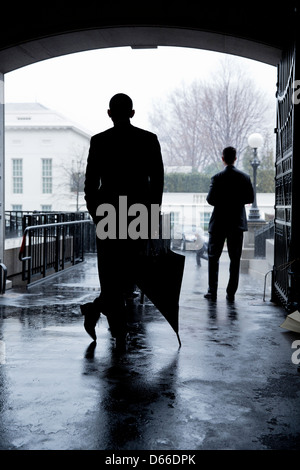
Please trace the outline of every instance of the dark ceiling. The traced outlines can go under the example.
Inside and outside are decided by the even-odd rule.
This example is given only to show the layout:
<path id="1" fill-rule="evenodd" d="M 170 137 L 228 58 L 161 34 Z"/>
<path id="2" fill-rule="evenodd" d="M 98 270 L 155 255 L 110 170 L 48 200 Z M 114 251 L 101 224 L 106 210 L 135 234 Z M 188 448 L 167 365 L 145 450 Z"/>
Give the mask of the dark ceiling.
<path id="1" fill-rule="evenodd" d="M 143 47 L 166 45 L 196 47 L 227 52 L 249 57 L 277 65 L 281 52 L 291 40 L 298 21 L 297 2 L 286 1 L 280 5 L 276 2 L 269 4 L 258 2 L 223 3 L 186 1 L 178 2 L 161 2 L 141 2 L 134 4 L 127 2 L 81 2 L 71 5 L 65 2 L 41 2 L 36 5 L 32 2 L 19 4 L 11 3 L 2 8 L 2 22 L 0 36 L 0 71 L 4 73 L 30 63 L 68 53 L 104 47 L 124 46 Z"/>

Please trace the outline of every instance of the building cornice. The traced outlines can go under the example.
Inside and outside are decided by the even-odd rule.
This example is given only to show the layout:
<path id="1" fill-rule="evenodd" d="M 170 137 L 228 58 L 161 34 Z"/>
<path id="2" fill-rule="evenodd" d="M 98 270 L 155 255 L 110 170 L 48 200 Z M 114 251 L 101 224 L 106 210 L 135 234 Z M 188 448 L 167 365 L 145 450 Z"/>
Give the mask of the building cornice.
<path id="1" fill-rule="evenodd" d="M 71 125 L 22 125 L 10 124 L 6 124 L 5 127 L 5 131 L 12 131 L 10 130 L 17 131 L 15 130 L 30 131 L 34 130 L 37 131 L 52 130 L 61 131 L 70 130 L 85 137 L 89 139 L 91 138 L 91 134 L 88 133 L 75 126 Z"/>

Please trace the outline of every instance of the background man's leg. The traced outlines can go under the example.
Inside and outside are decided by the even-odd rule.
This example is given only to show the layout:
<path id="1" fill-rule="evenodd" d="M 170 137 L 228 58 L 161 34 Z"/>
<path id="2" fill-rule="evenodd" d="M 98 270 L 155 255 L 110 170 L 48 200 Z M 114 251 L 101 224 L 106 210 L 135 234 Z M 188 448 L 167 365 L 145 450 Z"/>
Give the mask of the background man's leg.
<path id="1" fill-rule="evenodd" d="M 230 263 L 229 272 L 230 273 L 229 280 L 227 287 L 227 295 L 229 299 L 233 299 L 238 287 L 239 280 L 240 260 L 242 251 L 243 239 L 243 231 L 240 230 L 228 235 L 227 240 L 228 254 L 230 259 Z"/>
<path id="2" fill-rule="evenodd" d="M 209 233 L 208 256 L 208 280 L 209 288 L 208 292 L 213 296 L 217 295 L 218 284 L 219 266 L 219 259 L 222 253 L 223 248 L 225 239 L 225 236 L 213 233 Z"/>

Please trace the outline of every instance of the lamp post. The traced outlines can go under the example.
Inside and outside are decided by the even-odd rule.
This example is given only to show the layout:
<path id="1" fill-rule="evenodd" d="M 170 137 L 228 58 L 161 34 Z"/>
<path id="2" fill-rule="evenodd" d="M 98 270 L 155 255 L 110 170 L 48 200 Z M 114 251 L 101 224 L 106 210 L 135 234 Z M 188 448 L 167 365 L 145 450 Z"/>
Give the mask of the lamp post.
<path id="1" fill-rule="evenodd" d="M 250 209 L 248 219 L 251 221 L 257 221 L 261 220 L 259 210 L 257 206 L 256 191 L 256 186 L 257 168 L 259 167 L 260 163 L 257 157 L 257 150 L 263 143 L 263 137 L 258 133 L 254 133 L 249 136 L 248 141 L 249 146 L 253 149 L 254 156 L 252 162 L 251 160 L 251 164 L 253 171 L 253 182 L 254 196 L 254 200 Z"/>

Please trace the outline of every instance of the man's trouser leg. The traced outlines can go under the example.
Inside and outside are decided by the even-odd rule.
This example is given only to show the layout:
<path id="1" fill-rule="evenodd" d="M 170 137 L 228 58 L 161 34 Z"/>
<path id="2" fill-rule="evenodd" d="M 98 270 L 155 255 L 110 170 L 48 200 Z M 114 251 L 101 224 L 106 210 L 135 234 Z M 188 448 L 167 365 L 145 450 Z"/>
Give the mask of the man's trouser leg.
<path id="1" fill-rule="evenodd" d="M 101 293 L 99 298 L 95 299 L 95 303 L 99 302 L 103 312 L 107 317 L 111 333 L 113 337 L 121 335 L 126 331 L 126 317 L 125 304 L 123 292 L 124 272 L 124 257 L 118 240 L 97 240 L 98 269 Z"/>
<path id="2" fill-rule="evenodd" d="M 239 230 L 232 233 L 227 234 L 227 240 L 228 254 L 230 259 L 229 276 L 229 280 L 226 291 L 228 296 L 234 296 L 237 290 L 239 281 L 240 259 L 241 257 L 243 241 L 243 231 Z"/>
<path id="3" fill-rule="evenodd" d="M 219 260 L 222 253 L 223 248 L 225 239 L 225 235 L 223 234 L 209 233 L 208 256 L 208 276 L 209 292 L 213 295 L 217 295 L 218 284 L 219 268 Z"/>

